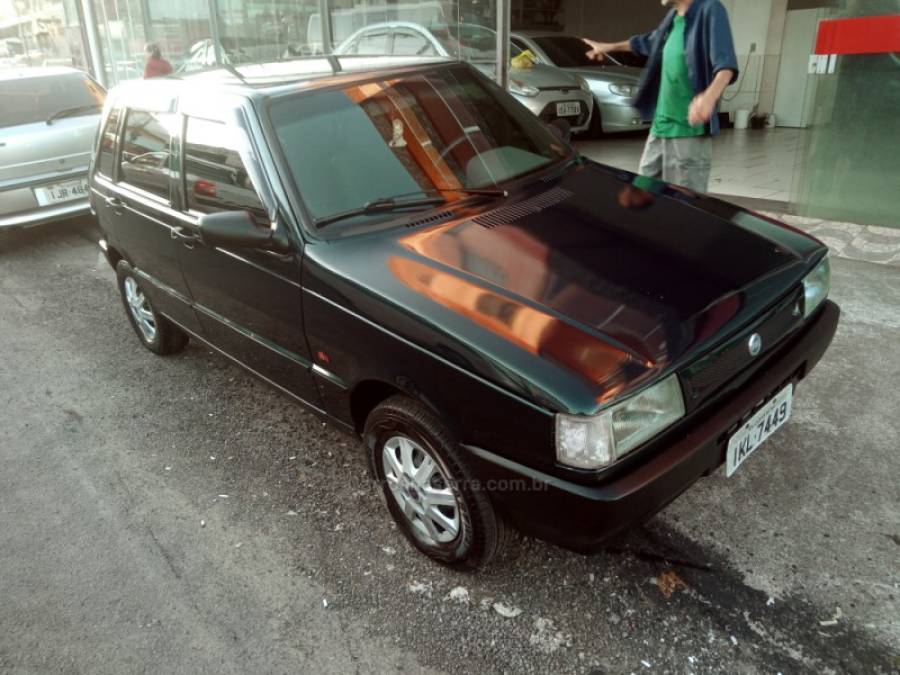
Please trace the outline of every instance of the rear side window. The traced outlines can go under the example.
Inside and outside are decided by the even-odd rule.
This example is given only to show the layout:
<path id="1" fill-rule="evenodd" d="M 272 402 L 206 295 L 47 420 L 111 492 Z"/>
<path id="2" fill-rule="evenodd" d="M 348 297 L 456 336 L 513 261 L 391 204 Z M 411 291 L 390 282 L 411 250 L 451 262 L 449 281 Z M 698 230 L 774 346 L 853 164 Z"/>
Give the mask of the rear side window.
<path id="1" fill-rule="evenodd" d="M 100 139 L 100 143 L 97 166 L 97 171 L 108 178 L 112 178 L 115 164 L 115 152 L 119 120 L 121 115 L 120 109 L 114 108 L 110 112 Z"/>
<path id="2" fill-rule="evenodd" d="M 177 120 L 175 115 L 164 113 L 155 113 L 138 110 L 130 110 L 127 115 L 121 153 L 121 180 L 131 185 L 168 200 L 169 190 L 172 133 L 176 128 Z"/>
<path id="3" fill-rule="evenodd" d="M 197 118 L 187 118 L 184 148 L 185 176 L 185 189 L 188 209 L 203 213 L 242 210 L 250 211 L 259 224 L 268 224 L 269 220 L 265 208 L 252 183 L 240 154 L 239 130 L 229 125 Z"/>
<path id="4" fill-rule="evenodd" d="M 95 82 L 82 73 L 65 73 L 57 75 L 28 76 L 0 80 L 0 128 L 46 121 L 54 116 L 73 116 L 98 114 L 104 102 L 105 94 L 102 88 Z"/>

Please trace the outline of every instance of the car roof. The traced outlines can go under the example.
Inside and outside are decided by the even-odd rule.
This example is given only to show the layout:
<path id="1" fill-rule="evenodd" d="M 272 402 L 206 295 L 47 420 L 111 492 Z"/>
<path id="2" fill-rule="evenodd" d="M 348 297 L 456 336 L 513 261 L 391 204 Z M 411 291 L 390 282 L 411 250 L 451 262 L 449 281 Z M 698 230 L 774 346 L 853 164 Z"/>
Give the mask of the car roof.
<path id="1" fill-rule="evenodd" d="M 43 66 L 39 67 L 25 67 L 9 69 L 0 69 L 0 81 L 8 80 L 27 79 L 31 78 L 57 76 L 71 74 L 82 74 L 87 76 L 88 74 L 81 70 L 72 67 L 58 66 Z"/>
<path id="2" fill-rule="evenodd" d="M 230 94 L 256 99 L 262 99 L 290 92 L 313 91 L 334 86 L 349 86 L 355 83 L 425 71 L 435 67 L 457 64 L 455 60 L 439 57 L 365 57 L 342 56 L 338 57 L 310 57 L 293 60 L 241 66 L 237 69 L 243 79 L 236 77 L 232 71 L 221 67 L 181 76 L 170 76 L 128 81 L 115 87 L 109 94 L 114 99 L 146 101 L 158 99 L 164 108 L 164 102 L 187 92 L 197 94 L 205 91 L 217 94 Z"/>

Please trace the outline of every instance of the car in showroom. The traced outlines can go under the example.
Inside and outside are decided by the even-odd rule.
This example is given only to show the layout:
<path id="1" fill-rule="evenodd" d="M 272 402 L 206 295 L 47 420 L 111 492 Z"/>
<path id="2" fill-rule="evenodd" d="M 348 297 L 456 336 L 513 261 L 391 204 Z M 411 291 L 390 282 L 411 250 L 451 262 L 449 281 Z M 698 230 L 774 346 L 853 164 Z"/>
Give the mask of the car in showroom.
<path id="1" fill-rule="evenodd" d="M 604 61 L 598 62 L 587 57 L 588 47 L 581 38 L 556 32 L 532 30 L 528 31 L 514 31 L 511 38 L 514 45 L 521 50 L 530 50 L 541 64 L 551 65 L 580 76 L 588 82 L 595 100 L 594 111 L 588 136 L 596 138 L 602 135 L 649 129 L 651 125 L 631 103 L 640 82 L 642 69 L 634 66 L 642 58 L 632 54 L 610 54 Z"/>
<path id="2" fill-rule="evenodd" d="M 415 58 L 444 57 L 471 63 L 489 77 L 496 75 L 496 31 L 479 25 L 463 23 L 434 24 L 428 27 L 407 20 L 373 24 L 360 29 L 335 48 L 335 54 L 371 57 L 380 65 L 385 63 L 384 55 L 408 61 Z M 589 130 L 595 101 L 586 80 L 576 74 L 571 74 L 550 65 L 528 63 L 527 67 L 511 69 L 509 75 L 509 92 L 545 123 L 563 119 L 575 134 Z M 521 51 L 511 43 L 511 55 L 516 58 Z"/>
<path id="3" fill-rule="evenodd" d="M 36 67 L 0 70 L 0 182 L 0 228 L 37 225 L 89 213 L 88 169 L 105 94 L 104 88 L 84 72 L 69 67 Z"/>
<path id="4" fill-rule="evenodd" d="M 308 66 L 296 75 L 244 72 L 126 84 L 110 93 L 91 174 L 91 198 L 104 234 L 100 244 L 117 277 L 125 313 L 143 347 L 159 355 L 175 354 L 192 338 L 227 357 L 296 402 L 356 437 L 400 531 L 424 554 L 454 568 L 474 569 L 493 559 L 515 529 L 580 552 L 594 551 L 613 535 L 657 512 L 702 477 L 721 469 L 730 476 L 750 458 L 761 472 L 770 458 L 759 446 L 789 420 L 797 387 L 821 358 L 835 334 L 840 310 L 829 298 L 829 260 L 823 243 L 786 225 L 715 198 L 587 160 L 486 76 L 468 64 L 443 62 L 365 71 L 338 70 L 342 59 L 324 59 L 317 75 Z"/>

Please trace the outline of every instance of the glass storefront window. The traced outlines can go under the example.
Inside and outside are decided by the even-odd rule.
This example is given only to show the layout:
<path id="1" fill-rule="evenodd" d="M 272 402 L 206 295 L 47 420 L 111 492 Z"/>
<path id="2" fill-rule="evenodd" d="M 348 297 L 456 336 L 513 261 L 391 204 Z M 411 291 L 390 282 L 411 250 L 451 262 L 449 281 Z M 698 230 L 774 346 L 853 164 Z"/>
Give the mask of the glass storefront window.
<path id="1" fill-rule="evenodd" d="M 900 156 L 897 151 L 900 140 L 900 56 L 894 53 L 850 54 L 837 56 L 834 73 L 820 75 L 811 102 L 813 113 L 812 124 L 805 138 L 795 182 L 796 190 L 794 197 L 797 211 L 804 215 L 826 219 L 900 228 L 900 212 L 897 208 L 896 185 L 900 169 Z M 896 14 L 900 9 L 898 0 L 844 0 L 839 7 L 827 10 L 825 18 L 832 19 Z"/>
<path id="2" fill-rule="evenodd" d="M 337 53 L 360 56 L 394 56 L 406 59 L 443 57 L 471 61 L 491 75 L 496 57 L 496 0 L 251 0 L 0 0 L 0 65 L 73 65 L 94 71 L 108 86 L 168 71 L 169 66 L 156 64 L 147 70 L 148 44 L 158 47 L 160 58 L 168 63 L 176 76 L 229 64 L 238 66 Z M 85 13 L 92 18 L 93 26 L 82 26 Z M 387 22 L 404 23 L 403 27 L 386 27 Z M 323 27 L 322 9 L 326 8 L 327 21 Z M 88 43 L 96 54 L 89 58 Z"/>
<path id="3" fill-rule="evenodd" d="M 88 62 L 83 45 L 82 26 L 76 0 L 8 0 L 0 3 L 0 68 L 9 67 L 69 66 L 87 70 Z"/>

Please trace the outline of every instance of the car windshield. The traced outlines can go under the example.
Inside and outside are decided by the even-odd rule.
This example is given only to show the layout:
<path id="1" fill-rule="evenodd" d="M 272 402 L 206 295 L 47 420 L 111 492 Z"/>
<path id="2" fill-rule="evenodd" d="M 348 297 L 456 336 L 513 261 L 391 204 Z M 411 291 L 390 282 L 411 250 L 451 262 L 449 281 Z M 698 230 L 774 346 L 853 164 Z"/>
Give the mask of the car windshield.
<path id="1" fill-rule="evenodd" d="M 646 62 L 645 58 L 639 55 L 628 52 L 613 52 L 609 55 L 615 60 L 598 61 L 588 58 L 587 54 L 589 48 L 583 40 L 573 36 L 560 35 L 558 36 L 546 36 L 533 38 L 534 42 L 543 50 L 554 65 L 561 68 L 592 67 L 601 67 L 605 65 L 615 65 L 615 61 L 623 66 L 643 68 Z"/>
<path id="2" fill-rule="evenodd" d="M 571 36 L 534 37 L 534 42 L 546 53 L 555 66 L 564 68 L 594 66 L 599 65 L 598 62 L 587 57 L 588 47 L 581 39 Z"/>
<path id="3" fill-rule="evenodd" d="M 19 78 L 0 80 L 0 100 L 4 101 L 0 109 L 0 127 L 7 127 L 39 122 L 45 122 L 52 116 L 65 110 L 74 109 L 84 109 L 86 114 L 90 114 L 90 109 L 103 105 L 104 95 L 102 88 L 84 74 L 74 72 L 57 75 L 27 76 Z"/>
<path id="4" fill-rule="evenodd" d="M 450 65 L 387 80 L 356 84 L 342 89 L 295 95 L 276 101 L 269 110 L 279 144 L 306 207 L 317 221 L 395 196 L 443 196 L 448 201 L 467 198 L 466 189 L 491 188 L 574 156 L 573 151 L 526 109 L 468 65 Z M 392 217 L 383 213 L 358 216 L 366 223 Z"/>

